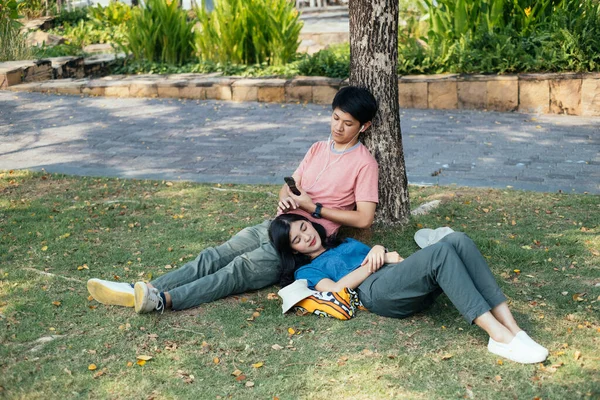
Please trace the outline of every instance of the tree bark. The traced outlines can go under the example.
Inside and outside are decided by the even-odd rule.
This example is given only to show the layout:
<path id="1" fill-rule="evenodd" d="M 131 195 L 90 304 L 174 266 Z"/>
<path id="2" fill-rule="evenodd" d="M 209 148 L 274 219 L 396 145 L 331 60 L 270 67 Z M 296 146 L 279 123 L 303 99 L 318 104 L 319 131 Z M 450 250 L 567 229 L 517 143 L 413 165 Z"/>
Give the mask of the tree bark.
<path id="1" fill-rule="evenodd" d="M 398 60 L 398 21 L 399 5 L 398 0 L 349 0 L 349 9 L 351 61 L 350 66 L 350 84 L 367 88 L 372 92 L 378 102 L 379 110 L 368 133 L 364 136 L 363 141 L 379 164 L 379 204 L 375 221 L 387 224 L 405 224 L 410 219 L 410 206 L 402 142 L 399 111 L 397 66 Z"/>

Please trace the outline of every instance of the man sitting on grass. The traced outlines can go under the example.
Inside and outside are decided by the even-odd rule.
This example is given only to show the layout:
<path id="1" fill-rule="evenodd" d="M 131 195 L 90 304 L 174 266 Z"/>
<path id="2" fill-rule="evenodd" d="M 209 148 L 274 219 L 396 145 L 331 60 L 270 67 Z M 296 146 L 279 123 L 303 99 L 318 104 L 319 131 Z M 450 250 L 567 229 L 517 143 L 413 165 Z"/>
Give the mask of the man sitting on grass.
<path id="1" fill-rule="evenodd" d="M 313 144 L 293 175 L 300 193 L 296 195 L 284 184 L 279 193 L 278 213 L 296 213 L 323 224 L 328 236 L 335 234 L 341 225 L 366 229 L 372 224 L 378 199 L 378 164 L 363 144 L 359 142 L 359 135 L 370 127 L 377 110 L 377 104 L 371 93 L 365 89 L 351 86 L 340 89 L 332 102 L 331 134 L 328 140 Z M 162 311 L 166 308 L 177 310 L 186 309 L 231 295 L 266 287 L 281 281 L 284 285 L 293 280 L 293 272 L 281 270 L 278 255 L 269 240 L 268 231 L 271 221 L 267 220 L 261 224 L 244 229 L 220 246 L 205 249 L 192 261 L 178 269 L 163 275 L 149 283 L 139 282 L 132 284 L 95 279 L 90 279 L 87 284 L 88 290 L 95 299 L 104 304 L 134 307 L 137 313 L 146 313 L 155 310 Z"/>

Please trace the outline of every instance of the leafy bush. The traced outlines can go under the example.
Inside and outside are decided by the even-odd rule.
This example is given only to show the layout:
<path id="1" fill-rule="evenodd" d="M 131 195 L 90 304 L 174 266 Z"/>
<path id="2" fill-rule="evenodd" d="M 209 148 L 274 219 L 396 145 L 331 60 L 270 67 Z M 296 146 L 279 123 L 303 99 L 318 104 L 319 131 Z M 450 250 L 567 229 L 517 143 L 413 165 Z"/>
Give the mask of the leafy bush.
<path id="1" fill-rule="evenodd" d="M 130 7 L 123 3 L 116 1 L 111 1 L 109 5 L 105 7 L 101 5 L 86 8 L 76 12 L 62 12 L 57 19 L 62 24 L 50 32 L 66 37 L 69 43 L 81 47 L 95 43 L 119 43 L 125 41 L 126 22 L 130 20 L 132 15 L 132 11 Z"/>
<path id="2" fill-rule="evenodd" d="M 210 73 L 219 72 L 227 76 L 258 77 L 279 77 L 290 78 L 299 74 L 298 65 L 298 61 L 290 63 L 283 66 L 270 66 L 265 63 L 253 65 L 228 64 L 215 63 L 211 61 L 202 61 L 198 63 L 191 63 L 178 66 L 162 63 L 143 61 L 118 60 L 111 68 L 111 74 L 169 74 L 192 73 Z"/>
<path id="3" fill-rule="evenodd" d="M 40 59 L 45 58 L 53 57 L 74 56 L 85 56 L 88 54 L 83 51 L 81 47 L 73 44 L 61 44 L 53 46 L 48 46 L 44 45 L 39 47 L 34 47 L 33 50 L 34 58 Z"/>
<path id="4" fill-rule="evenodd" d="M 120 47 L 126 52 L 131 52 L 136 60 L 142 60 L 180 65 L 184 63 L 191 58 L 193 51 L 193 23 L 188 20 L 186 12 L 178 7 L 178 0 L 146 0 L 145 5 L 132 10 L 131 20 L 126 24 L 127 28 L 125 36 L 125 41 L 120 43 Z"/>
<path id="5" fill-rule="evenodd" d="M 342 44 L 340 45 L 332 46 L 326 49 L 319 51 L 312 55 L 306 55 L 299 61 L 299 71 L 301 75 L 312 76 L 325 76 L 337 78 L 345 78 L 349 77 L 350 67 L 350 48 L 348 44 Z"/>
<path id="6" fill-rule="evenodd" d="M 21 18 L 18 11 L 18 2 L 15 0 L 0 0 L 0 61 L 8 61 L 28 59 L 31 58 L 31 52 L 26 43 L 26 36 L 20 31 L 22 24 L 17 20 Z"/>
<path id="7" fill-rule="evenodd" d="M 201 60 L 225 63 L 244 64 L 248 65 L 266 63 L 270 65 L 282 65 L 293 60 L 299 45 L 299 35 L 302 25 L 293 3 L 288 0 L 220 0 L 213 11 L 209 12 L 203 7 L 196 7 L 195 11 L 199 20 L 199 28 L 196 34 L 196 48 Z"/>
<path id="8" fill-rule="evenodd" d="M 54 26 L 58 26 L 66 24 L 75 24 L 82 20 L 86 22 L 89 18 L 88 13 L 88 7 L 83 7 L 79 8 L 73 8 L 72 10 L 62 9 L 61 12 L 56 15 L 53 21 Z"/>

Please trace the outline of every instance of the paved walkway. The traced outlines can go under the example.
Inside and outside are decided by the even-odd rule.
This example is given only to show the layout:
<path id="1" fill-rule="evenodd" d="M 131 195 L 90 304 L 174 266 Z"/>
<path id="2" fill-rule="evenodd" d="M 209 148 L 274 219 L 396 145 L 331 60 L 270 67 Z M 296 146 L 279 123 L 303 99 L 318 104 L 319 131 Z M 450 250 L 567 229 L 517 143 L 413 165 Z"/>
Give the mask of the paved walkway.
<path id="1" fill-rule="evenodd" d="M 328 137 L 329 107 L 314 105 L 242 103 L 215 101 L 182 101 L 167 99 L 127 99 L 49 95 L 0 91 L 0 169 L 29 169 L 80 175 L 179 180 L 222 183 L 283 183 L 282 177 L 291 174 L 311 144 Z M 406 164 L 410 183 L 491 187 L 509 187 L 528 190 L 600 193 L 600 118 L 469 111 L 403 110 L 401 118 Z"/>

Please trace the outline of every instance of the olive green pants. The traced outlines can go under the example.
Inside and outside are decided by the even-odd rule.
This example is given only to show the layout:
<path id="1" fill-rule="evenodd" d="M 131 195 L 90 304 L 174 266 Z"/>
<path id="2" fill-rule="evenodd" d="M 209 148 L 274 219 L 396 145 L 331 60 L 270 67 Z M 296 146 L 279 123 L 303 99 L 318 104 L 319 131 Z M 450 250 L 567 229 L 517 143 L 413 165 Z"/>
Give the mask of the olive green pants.
<path id="1" fill-rule="evenodd" d="M 379 315 L 400 318 L 405 318 L 430 306 L 443 291 L 469 324 L 478 317 L 506 300 L 485 260 L 472 240 L 465 233 L 455 232 L 446 236 L 439 242 L 420 250 L 399 263 L 386 265 L 365 280 L 357 289 L 361 301 L 366 308 Z"/>
<path id="2" fill-rule="evenodd" d="M 171 295 L 172 306 L 174 310 L 186 309 L 231 295 L 259 289 L 277 283 L 280 275 L 279 258 L 274 248 L 269 241 L 268 232 L 270 221 L 266 221 L 261 224 L 251 227 L 245 228 L 222 245 L 205 249 L 192 261 L 173 271 L 159 277 L 151 282 L 154 287 L 163 292 L 167 292 Z"/>

